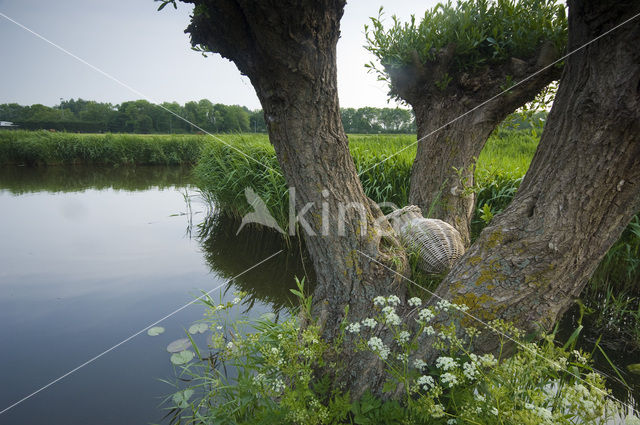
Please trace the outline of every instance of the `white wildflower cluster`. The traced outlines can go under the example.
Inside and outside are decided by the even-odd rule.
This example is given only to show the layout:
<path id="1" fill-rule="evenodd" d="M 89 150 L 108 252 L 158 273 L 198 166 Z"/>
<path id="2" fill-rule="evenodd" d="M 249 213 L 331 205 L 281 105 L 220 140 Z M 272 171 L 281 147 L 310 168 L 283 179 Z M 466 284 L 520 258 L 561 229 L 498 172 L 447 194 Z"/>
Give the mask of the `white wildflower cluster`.
<path id="1" fill-rule="evenodd" d="M 393 326 L 398 326 L 403 322 L 395 311 L 395 308 L 392 306 L 387 306 L 382 309 L 382 313 L 384 314 L 384 320 L 386 324 Z"/>
<path id="2" fill-rule="evenodd" d="M 458 363 L 452 358 L 450 357 L 442 356 L 437 359 L 435 363 L 437 367 L 445 371 L 448 371 L 454 369 L 458 367 Z"/>
<path id="3" fill-rule="evenodd" d="M 284 383 L 280 378 L 276 378 L 272 383 L 271 388 L 274 392 L 279 394 L 283 392 L 284 391 L 286 387 Z"/>
<path id="4" fill-rule="evenodd" d="M 479 371 L 477 368 L 477 363 L 473 361 L 469 361 L 471 362 L 465 362 L 463 365 L 463 373 L 466 378 L 470 380 L 472 380 L 476 379 L 479 373 Z"/>
<path id="5" fill-rule="evenodd" d="M 489 353 L 481 356 L 477 357 L 477 359 L 479 363 L 482 367 L 492 367 L 497 365 L 497 360 L 494 356 L 494 355 Z"/>
<path id="6" fill-rule="evenodd" d="M 386 300 L 385 297 L 381 296 L 376 296 L 373 301 L 374 305 L 377 306 L 383 306 L 386 304 Z"/>
<path id="7" fill-rule="evenodd" d="M 453 418 L 452 419 L 448 419 L 447 421 L 447 425 L 453 425 L 457 424 L 457 419 Z"/>
<path id="8" fill-rule="evenodd" d="M 424 391 L 428 391 L 435 386 L 435 382 L 433 378 L 433 377 L 426 375 L 422 375 L 417 379 L 416 384 L 421 387 Z"/>
<path id="9" fill-rule="evenodd" d="M 453 306 L 449 301 L 442 299 L 436 304 L 436 309 L 445 312 L 447 311 Z"/>
<path id="10" fill-rule="evenodd" d="M 547 423 L 551 423 L 553 416 L 552 412 L 548 409 L 529 403 L 525 403 L 524 408 L 530 410 L 544 422 Z"/>
<path id="11" fill-rule="evenodd" d="M 381 307 L 386 305 L 395 306 L 400 305 L 401 301 L 398 296 L 393 295 L 391 295 L 387 297 L 386 298 L 382 296 L 376 296 L 373 300 L 374 305 L 377 306 L 381 306 Z"/>
<path id="12" fill-rule="evenodd" d="M 422 305 L 422 301 L 420 298 L 416 297 L 413 297 L 408 300 L 408 305 L 412 307 L 418 307 Z"/>
<path id="13" fill-rule="evenodd" d="M 382 360 L 387 360 L 390 350 L 383 342 L 379 337 L 375 337 L 371 337 L 367 343 L 370 349 L 378 354 Z"/>
<path id="14" fill-rule="evenodd" d="M 459 382 L 457 377 L 454 373 L 446 372 L 440 376 L 440 381 L 445 385 L 449 385 L 447 386 L 452 387 L 455 385 Z"/>
<path id="15" fill-rule="evenodd" d="M 564 397 L 562 403 L 564 408 L 568 410 L 571 409 L 580 409 L 587 417 L 594 417 L 598 416 L 600 411 L 604 406 L 600 403 L 595 403 L 598 399 L 597 394 L 592 394 L 593 389 L 591 386 L 591 390 L 581 383 L 576 383 L 566 388 L 565 389 Z M 587 383 L 591 380 L 587 377 Z"/>
<path id="16" fill-rule="evenodd" d="M 419 370 L 423 370 L 428 365 L 421 359 L 415 359 L 413 363 L 414 367 Z"/>
<path id="17" fill-rule="evenodd" d="M 396 338 L 398 342 L 398 343 L 403 344 L 408 342 L 410 338 L 410 333 L 407 331 L 401 331 L 397 336 Z"/>
<path id="18" fill-rule="evenodd" d="M 407 363 L 408 361 L 408 354 L 406 353 L 399 353 L 396 357 L 398 361 L 402 362 L 403 363 Z"/>
<path id="19" fill-rule="evenodd" d="M 352 323 L 347 326 L 347 331 L 351 333 L 359 333 L 360 331 L 360 326 L 361 326 L 359 322 L 354 322 L 356 323 Z"/>
<path id="20" fill-rule="evenodd" d="M 377 325 L 378 324 L 376 320 L 372 318 L 367 318 L 362 321 L 362 325 L 371 329 L 375 328 Z"/>
<path id="21" fill-rule="evenodd" d="M 433 418 L 440 418 L 444 416 L 445 415 L 445 411 L 444 407 L 440 404 L 435 404 L 431 409 L 430 413 Z"/>
<path id="22" fill-rule="evenodd" d="M 435 331 L 433 327 L 431 326 L 426 326 L 423 331 L 426 335 L 430 336 L 435 334 Z"/>
<path id="23" fill-rule="evenodd" d="M 434 312 L 429 308 L 423 308 L 425 309 L 421 309 L 418 313 L 418 321 L 426 323 L 430 321 L 434 316 Z"/>
<path id="24" fill-rule="evenodd" d="M 389 305 L 394 306 L 396 306 L 400 304 L 400 300 L 397 296 L 393 295 L 387 297 L 386 301 Z"/>

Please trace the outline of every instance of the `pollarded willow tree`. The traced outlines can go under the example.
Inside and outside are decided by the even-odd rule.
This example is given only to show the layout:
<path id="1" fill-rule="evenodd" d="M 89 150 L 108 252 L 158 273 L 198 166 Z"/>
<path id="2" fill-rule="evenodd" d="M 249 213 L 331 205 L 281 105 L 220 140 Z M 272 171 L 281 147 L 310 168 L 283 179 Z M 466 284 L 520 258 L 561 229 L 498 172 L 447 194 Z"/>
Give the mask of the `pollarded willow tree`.
<path id="1" fill-rule="evenodd" d="M 503 1 L 471 0 L 452 4 L 440 4 L 427 12 L 418 24 L 413 16 L 409 23 L 402 23 L 394 16 L 391 28 L 385 29 L 381 17 L 373 18 L 371 27 L 366 27 L 367 47 L 379 60 L 380 66 L 373 63 L 367 65 L 389 83 L 390 95 L 411 105 L 415 114 L 419 142 L 411 176 L 410 203 L 420 206 L 431 217 L 441 219 L 453 225 L 461 234 L 466 244 L 470 243 L 470 224 L 475 203 L 474 192 L 465 189 L 473 186 L 475 162 L 492 131 L 512 112 L 529 102 L 551 82 L 558 79 L 562 70 L 560 65 L 545 68 L 559 58 L 566 45 L 566 18 L 564 6 L 556 0 Z M 512 85 L 508 93 L 486 102 Z"/>
<path id="2" fill-rule="evenodd" d="M 626 24 L 570 56 L 565 67 L 562 82 L 533 163 L 514 201 L 504 213 L 496 218 L 444 280 L 437 292 L 443 297 L 468 304 L 473 314 L 481 318 L 503 318 L 531 330 L 549 327 L 582 289 L 592 271 L 640 206 L 640 26 Z M 313 203 L 307 217 L 314 232 L 303 233 L 316 272 L 315 311 L 326 339 L 337 338 L 347 306 L 351 322 L 370 316 L 369 305 L 375 295 L 395 294 L 405 299 L 406 288 L 393 270 L 406 273 L 406 258 L 395 237 L 386 237 L 375 231 L 374 221 L 380 221 L 382 229 L 389 229 L 378 208 L 365 197 L 347 148 L 347 140 L 340 122 L 336 83 L 336 48 L 344 0 L 283 0 L 275 1 L 223 0 L 185 0 L 196 5 L 189 31 L 193 44 L 231 59 L 250 79 L 262 104 L 271 140 L 288 184 L 295 187 L 298 209 Z M 569 5 L 569 50 L 577 49 L 640 11 L 638 1 L 570 0 Z M 341 379 L 354 395 L 382 388 L 381 362 L 345 351 L 339 360 L 346 367 Z M 363 211 L 346 210 L 344 236 L 336 233 L 340 216 L 338 204 L 361 203 Z M 486 331 L 477 349 L 491 349 L 495 339 Z M 430 344 L 427 340 L 423 347 L 428 360 Z M 331 231 L 322 236 L 323 226 Z"/>

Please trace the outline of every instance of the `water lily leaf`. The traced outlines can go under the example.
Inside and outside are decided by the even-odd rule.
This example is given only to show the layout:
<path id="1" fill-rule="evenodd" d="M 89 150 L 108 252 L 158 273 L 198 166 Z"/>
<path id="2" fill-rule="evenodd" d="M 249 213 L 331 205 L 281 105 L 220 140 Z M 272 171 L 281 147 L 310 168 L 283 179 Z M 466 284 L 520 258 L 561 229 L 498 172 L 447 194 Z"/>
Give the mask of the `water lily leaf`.
<path id="1" fill-rule="evenodd" d="M 188 400 L 193 396 L 194 392 L 194 390 L 190 389 L 185 389 L 185 390 L 178 392 L 173 395 L 173 401 L 176 406 L 177 407 L 183 409 L 188 407 L 189 405 Z"/>
<path id="2" fill-rule="evenodd" d="M 205 323 L 196 323 L 191 326 L 188 331 L 192 335 L 206 332 L 208 329 L 208 325 Z"/>
<path id="3" fill-rule="evenodd" d="M 636 364 L 633 364 L 627 365 L 627 369 L 632 373 L 636 374 L 640 374 L 640 363 Z"/>
<path id="4" fill-rule="evenodd" d="M 193 359 L 195 355 L 192 351 L 188 350 L 184 351 L 182 351 L 178 353 L 172 354 L 170 361 L 175 365 L 183 365 L 189 362 Z"/>
<path id="5" fill-rule="evenodd" d="M 165 332 L 165 328 L 164 327 L 156 326 L 157 327 L 153 327 L 148 330 L 147 333 L 150 336 L 157 336 Z"/>
<path id="6" fill-rule="evenodd" d="M 188 338 L 183 338 L 172 342 L 167 346 L 167 351 L 170 353 L 177 353 L 186 350 L 191 347 L 191 344 Z"/>

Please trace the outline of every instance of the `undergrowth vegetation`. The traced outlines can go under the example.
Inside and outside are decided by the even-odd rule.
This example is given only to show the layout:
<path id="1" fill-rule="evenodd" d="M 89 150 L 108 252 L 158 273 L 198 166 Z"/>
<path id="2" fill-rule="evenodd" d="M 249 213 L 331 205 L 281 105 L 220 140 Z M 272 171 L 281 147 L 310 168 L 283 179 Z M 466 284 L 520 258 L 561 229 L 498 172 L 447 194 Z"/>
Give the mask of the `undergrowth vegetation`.
<path id="1" fill-rule="evenodd" d="M 463 326 L 466 307 L 442 301 L 434 305 L 427 305 L 419 298 L 410 298 L 405 307 L 396 296 L 377 296 L 372 300 L 371 317 L 350 324 L 347 311 L 341 327 L 341 337 L 331 344 L 323 340 L 319 328 L 311 316 L 311 298 L 305 297 L 303 284 L 299 283 L 298 290 L 292 290 L 300 298 L 300 308 L 289 318 L 279 323 L 267 315 L 257 319 L 243 318 L 229 322 L 230 311 L 242 302 L 241 295 L 232 302 L 217 305 L 210 296 L 204 299 L 207 309 L 204 322 L 212 332 L 207 347 L 198 347 L 191 338 L 195 353 L 189 350 L 172 355 L 172 363 L 176 366 L 175 393 L 166 399 L 171 423 L 214 424 L 426 424 L 596 424 L 624 416 L 621 406 L 610 400 L 602 377 L 592 370 L 589 353 L 575 350 L 576 337 L 560 348 L 554 341 L 554 335 L 547 335 L 537 344 L 525 341 L 521 332 L 506 323 L 497 321 L 490 324 L 492 329 Z M 375 356 L 384 364 L 386 381 L 381 392 L 352 397 L 343 382 L 331 382 L 331 373 L 317 374 L 318 369 L 334 371 L 342 366 L 330 361 L 348 350 L 354 350 L 364 356 Z M 502 348 L 513 339 L 519 342 L 512 357 L 502 357 L 502 349 L 495 354 L 476 355 L 471 352 L 473 338 L 481 332 L 494 332 Z M 432 365 L 425 362 L 418 350 L 428 338 L 438 352 Z M 638 420 L 634 417 L 627 417 L 627 424 Z M 302 328 L 299 319 L 309 324 Z"/>
<path id="2" fill-rule="evenodd" d="M 282 229 L 288 230 L 288 192 L 273 150 L 266 135 L 234 135 L 224 138 L 232 147 L 217 143 L 207 144 L 195 169 L 195 176 L 204 194 L 214 203 L 222 214 L 238 218 L 253 210 L 246 201 L 244 189 L 249 186 L 263 199 L 267 207 Z M 583 293 L 584 302 L 593 314 L 589 318 L 596 332 L 613 331 L 629 342 L 631 347 L 640 348 L 640 244 L 640 218 L 636 216 L 621 238 L 606 255 Z M 470 189 L 477 195 L 477 205 L 472 224 L 472 235 L 474 239 L 486 225 L 511 202 L 537 148 L 539 133 L 528 131 L 517 131 L 500 128 L 489 139 L 476 164 L 474 185 Z M 349 135 L 350 149 L 366 194 L 377 203 L 388 202 L 401 207 L 407 205 L 411 168 L 416 151 L 415 136 L 401 135 L 368 136 Z M 421 282 L 431 288 L 439 283 L 439 277 L 423 276 Z"/>

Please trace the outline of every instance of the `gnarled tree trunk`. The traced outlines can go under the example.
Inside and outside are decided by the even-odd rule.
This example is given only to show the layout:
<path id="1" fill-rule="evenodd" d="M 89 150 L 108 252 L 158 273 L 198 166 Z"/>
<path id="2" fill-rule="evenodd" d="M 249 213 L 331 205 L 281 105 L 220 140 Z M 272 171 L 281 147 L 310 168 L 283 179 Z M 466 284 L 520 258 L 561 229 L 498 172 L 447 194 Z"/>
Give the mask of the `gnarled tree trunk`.
<path id="1" fill-rule="evenodd" d="M 390 72 L 396 93 L 412 105 L 416 117 L 418 141 L 417 153 L 412 169 L 409 202 L 419 206 L 429 217 L 441 219 L 453 225 L 461 234 L 466 245 L 470 244 L 470 224 L 475 204 L 475 193 L 464 189 L 473 187 L 475 163 L 492 131 L 511 113 L 533 99 L 546 85 L 560 77 L 561 67 L 554 65 L 544 69 L 559 57 L 559 53 L 551 44 L 546 44 L 527 61 L 514 58 L 507 64 L 487 66 L 484 70 L 472 73 L 459 72 L 443 90 L 436 83 L 450 74 L 448 61 L 453 52 L 443 52 L 432 66 L 411 65 L 410 70 Z M 515 83 L 523 81 L 504 94 L 488 102 L 487 101 L 505 90 L 510 79 Z"/>
<path id="2" fill-rule="evenodd" d="M 360 255 L 361 251 L 383 263 L 399 265 L 399 272 L 404 273 L 407 263 L 405 254 L 394 237 L 384 237 L 376 229 L 376 220 L 388 231 L 389 226 L 377 205 L 367 198 L 358 179 L 341 121 L 337 93 L 336 62 L 336 46 L 339 36 L 339 24 L 345 2 L 338 0 L 271 1 L 255 2 L 244 0 L 194 1 L 200 9 L 187 30 L 192 36 L 192 42 L 231 59 L 250 79 L 262 104 L 270 138 L 289 187 L 295 188 L 297 212 L 302 213 L 308 204 L 312 205 L 302 218 L 310 225 L 302 230 L 306 245 L 314 265 L 317 282 L 314 298 L 324 336 L 329 340 L 337 338 L 347 305 L 351 321 L 366 318 L 373 296 L 393 290 L 403 296 L 404 284 L 394 273 Z M 340 359 L 348 375 L 340 378 L 352 388 L 365 388 L 381 378 L 380 365 L 372 356 L 352 355 Z"/>
<path id="3" fill-rule="evenodd" d="M 465 303 L 471 308 L 470 313 L 485 321 L 495 318 L 511 321 L 529 331 L 548 330 L 579 294 L 602 258 L 640 207 L 640 48 L 640 27 L 637 22 L 630 22 L 568 57 L 557 95 L 534 159 L 515 198 L 507 209 L 495 218 L 441 284 L 436 293 L 446 299 Z M 640 3 L 633 1 L 618 2 L 569 0 L 569 51 L 577 49 L 640 11 Z M 488 331 L 477 343 L 477 349 L 489 351 L 495 348 L 496 338 Z"/>
<path id="4" fill-rule="evenodd" d="M 439 296 L 470 305 L 471 313 L 485 320 L 497 317 L 510 320 L 530 330 L 549 327 L 583 287 L 596 265 L 640 206 L 640 92 L 640 26 L 626 25 L 570 57 L 561 86 L 534 161 L 513 203 L 485 231 L 438 288 Z M 344 1 L 311 1 L 188 0 L 198 5 L 189 30 L 194 41 L 234 61 L 240 70 L 250 78 L 263 105 L 271 139 L 288 183 L 296 188 L 296 205 L 315 204 L 306 217 L 316 235 L 305 233 L 305 240 L 319 279 L 315 298 L 326 338 L 335 338 L 347 304 L 353 321 L 366 317 L 373 295 L 396 293 L 403 297 L 406 289 L 398 283 L 397 275 L 382 266 L 399 264 L 398 272 L 405 273 L 406 257 L 395 239 L 371 230 L 382 213 L 363 194 L 340 121 L 336 88 L 336 44 Z M 570 5 L 570 48 L 575 48 L 638 12 L 640 4 L 628 0 L 612 4 L 602 1 L 571 0 Z M 347 369 L 346 384 L 355 396 L 366 389 L 379 390 L 382 378 L 380 362 L 345 353 L 341 361 Z M 335 233 L 340 215 L 338 204 L 361 203 L 362 215 L 352 208 L 346 208 L 343 237 Z M 477 348 L 491 350 L 495 341 L 486 331 Z M 377 260 L 368 262 L 358 250 Z M 326 225 L 329 234 L 321 235 Z M 326 203 L 327 214 L 320 209 Z"/>

